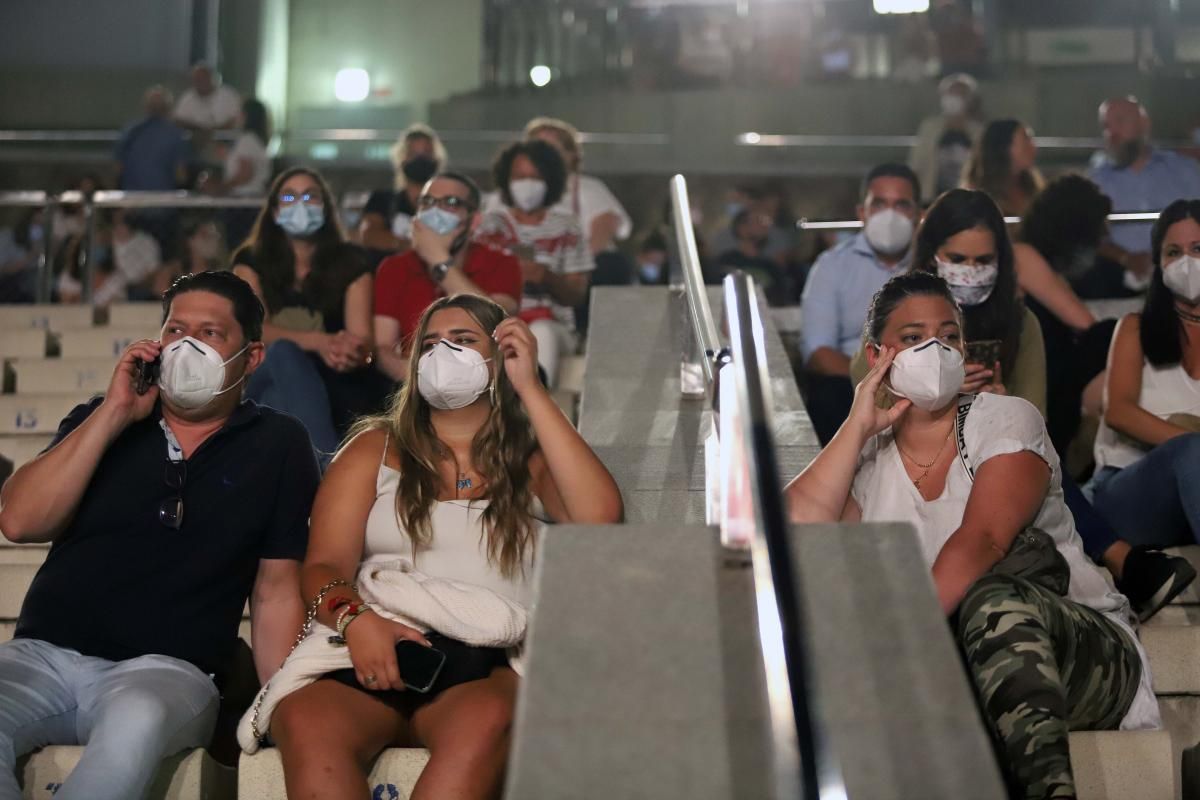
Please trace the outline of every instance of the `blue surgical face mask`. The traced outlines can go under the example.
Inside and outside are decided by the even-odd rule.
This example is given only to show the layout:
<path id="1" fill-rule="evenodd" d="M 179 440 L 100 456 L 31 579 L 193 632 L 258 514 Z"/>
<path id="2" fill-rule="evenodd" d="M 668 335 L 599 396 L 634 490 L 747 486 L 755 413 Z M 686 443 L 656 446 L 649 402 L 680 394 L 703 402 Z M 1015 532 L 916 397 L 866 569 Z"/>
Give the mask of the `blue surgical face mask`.
<path id="1" fill-rule="evenodd" d="M 454 231 L 462 224 L 462 220 L 455 214 L 437 206 L 433 206 L 418 213 L 416 219 L 429 228 L 436 234 L 444 236 Z"/>
<path id="2" fill-rule="evenodd" d="M 324 225 L 325 219 L 323 206 L 311 205 L 301 202 L 296 202 L 279 208 L 274 221 L 290 236 L 299 237 L 308 236 L 314 233 Z"/>
<path id="3" fill-rule="evenodd" d="M 662 274 L 663 265 L 651 262 L 646 262 L 639 265 L 639 276 L 643 284 L 656 284 L 660 282 Z"/>

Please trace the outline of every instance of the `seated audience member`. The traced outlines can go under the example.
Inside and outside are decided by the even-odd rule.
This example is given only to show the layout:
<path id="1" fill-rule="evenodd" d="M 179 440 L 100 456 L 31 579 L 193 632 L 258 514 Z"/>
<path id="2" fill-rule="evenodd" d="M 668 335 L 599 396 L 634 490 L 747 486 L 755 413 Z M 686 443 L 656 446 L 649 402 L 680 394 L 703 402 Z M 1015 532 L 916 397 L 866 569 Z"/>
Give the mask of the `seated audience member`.
<path id="1" fill-rule="evenodd" d="M 225 157 L 221 179 L 205 177 L 200 184 L 200 190 L 210 194 L 254 198 L 263 196 L 271 179 L 271 162 L 267 150 L 270 140 L 270 124 L 266 106 L 258 100 L 248 99 L 243 103 L 238 122 L 241 133 Z M 230 208 L 223 215 L 228 242 L 239 246 L 249 233 L 257 214 L 254 209 Z"/>
<path id="2" fill-rule="evenodd" d="M 1000 212 L 993 200 L 982 191 L 955 189 L 942 195 L 927 211 L 917 232 L 910 270 L 935 273 L 945 281 L 962 311 L 967 344 L 966 381 L 962 387 L 963 393 L 994 392 L 1022 397 L 1044 413 L 1047 405 L 1045 356 L 1039 322 L 1019 296 L 1012 244 Z M 851 367 L 851 381 L 859 382 L 869 369 L 865 348 L 858 353 Z"/>
<path id="3" fill-rule="evenodd" d="M 229 259 L 224 247 L 224 240 L 220 229 L 212 219 L 204 216 L 197 216 L 186 220 L 183 225 L 182 234 L 182 244 L 178 249 L 178 257 L 169 261 L 155 272 L 151 280 L 152 289 L 160 294 L 168 288 L 173 281 L 181 275 L 226 270 L 229 266 Z"/>
<path id="4" fill-rule="evenodd" d="M 427 184 L 417 203 L 420 210 L 412 222 L 412 250 L 385 259 L 376 273 L 373 325 L 376 365 L 394 381 L 404 381 L 407 377 L 413 336 L 423 311 L 437 298 L 448 295 L 469 294 L 490 298 L 510 313 L 516 313 L 521 295 L 522 274 L 520 264 L 512 254 L 487 245 L 470 242 L 470 236 L 479 219 L 480 189 L 469 177 L 448 171 L 437 176 Z"/>
<path id="5" fill-rule="evenodd" d="M 1200 197 L 1200 167 L 1193 160 L 1170 151 L 1154 147 L 1150 144 L 1151 120 L 1146 110 L 1134 96 L 1108 99 L 1099 106 L 1099 119 L 1106 149 L 1094 157 L 1088 175 L 1111 200 L 1116 212 L 1160 211 L 1175 200 Z M 1122 223 L 1115 226 L 1100 253 L 1120 264 L 1127 271 L 1126 282 L 1129 287 L 1140 291 L 1147 287 L 1154 273 L 1150 242 L 1151 223 Z"/>
<path id="6" fill-rule="evenodd" d="M 1029 206 L 1021 224 L 1018 241 L 1014 242 L 1018 284 L 1025 294 L 1027 307 L 1036 315 L 1042 328 L 1047 364 L 1047 425 L 1060 458 L 1078 429 L 1086 388 L 1091 396 L 1099 398 L 1099 385 L 1088 390 L 1089 384 L 1101 384 L 1115 321 L 1098 322 L 1076 292 L 1076 287 L 1094 283 L 1100 272 L 1110 266 L 1116 280 L 1107 281 L 1121 287 L 1121 268 L 1112 262 L 1098 261 L 1097 251 L 1107 232 L 1107 216 L 1111 209 L 1109 201 L 1089 179 L 1078 175 L 1064 175 L 1050 182 Z M 1085 402 L 1098 407 L 1098 399 Z"/>
<path id="7" fill-rule="evenodd" d="M 883 164 L 871 170 L 862 183 L 862 203 L 857 209 L 858 218 L 865 222 L 863 232 L 821 254 L 809 272 L 802 299 L 802 353 L 807 376 L 806 404 L 820 442 L 828 442 L 848 413 L 853 395 L 849 377 L 850 359 L 859 348 L 866 311 L 872 296 L 891 276 L 907 269 L 920 189 L 915 175 L 906 165 Z"/>
<path id="8" fill-rule="evenodd" d="M 367 774 L 376 755 L 391 745 L 428 747 L 431 757 L 413 791 L 412 798 L 489 798 L 499 796 L 507 757 L 526 621 L 533 608 L 533 573 L 544 521 L 610 525 L 622 519 L 622 499 L 611 475 L 557 407 L 537 376 L 536 340 L 521 320 L 507 317 L 500 305 L 470 294 L 435 300 L 417 326 L 419 358 L 411 359 L 409 377 L 388 414 L 365 421 L 332 463 L 313 509 L 311 542 L 302 572 L 302 594 L 311 599 L 318 623 L 279 673 L 301 675 L 303 654 L 332 650 L 343 668 L 303 682 L 294 691 L 265 692 L 256 723 L 242 722 L 244 748 L 269 729 L 280 750 L 289 797 L 365 797 Z M 430 644 L 447 656 L 441 674 L 426 694 L 405 687 L 410 674 L 398 642 Z M 421 576 L 420 590 L 388 592 L 382 585 L 405 574 Z M 456 602 L 442 614 L 429 603 L 449 587 Z M 337 631 L 347 647 L 332 649 L 327 637 Z"/>
<path id="9" fill-rule="evenodd" d="M 242 99 L 236 90 L 222 83 L 211 67 L 203 63 L 198 63 L 191 69 L 190 86 L 180 97 L 173 112 L 174 120 L 180 125 L 193 131 L 205 146 L 211 139 L 211 131 L 235 127 L 237 118 L 242 106 Z M 204 149 L 197 146 L 197 151 Z"/>
<path id="10" fill-rule="evenodd" d="M 417 201 L 425 184 L 438 172 L 446 167 L 448 158 L 445 148 L 436 132 L 429 126 L 417 123 L 404 130 L 390 152 L 395 172 L 395 185 L 393 190 L 372 191 L 364 208 L 358 230 L 358 242 L 371 253 L 376 263 L 388 254 L 410 247 L 412 221 L 418 211 Z"/>
<path id="11" fill-rule="evenodd" d="M 1020 121 L 1013 119 L 1002 119 L 987 123 L 963 172 L 963 188 L 985 191 L 994 200 L 1005 216 L 1021 216 L 1045 182 L 1036 167 L 1036 148 L 1030 130 Z"/>
<path id="12" fill-rule="evenodd" d="M 1097 472 L 1094 483 L 1096 505 L 1134 544 L 1160 547 L 1200 542 L 1200 348 L 1200 200 L 1179 200 L 1169 205 L 1155 223 L 1151 236 L 1155 269 L 1142 313 L 1125 316 L 1118 325 L 1109 359 L 1104 417 L 1095 445 Z"/>
<path id="13" fill-rule="evenodd" d="M 90 256 L 93 276 L 92 291 L 92 304 L 99 306 L 107 306 L 114 302 L 152 299 L 151 289 L 156 273 L 163 266 L 162 249 L 157 239 L 140 227 L 147 219 L 140 215 L 135 219 L 122 209 L 113 213 L 113 228 L 99 230 L 93 241 Z M 61 302 L 76 303 L 82 300 L 84 278 L 76 259 L 71 259 L 59 275 L 57 289 Z"/>
<path id="14" fill-rule="evenodd" d="M 743 212 L 749 212 L 765 220 L 766 230 L 757 249 L 761 255 L 775 264 L 780 274 L 785 274 L 794 255 L 795 233 L 794 224 L 783 224 L 784 211 L 782 198 L 774 190 L 743 186 L 735 189 L 726 207 L 729 222 L 712 236 L 711 250 L 716 257 L 739 248 L 739 244 L 735 229 L 735 222 Z M 715 273 L 707 276 L 714 283 L 720 282 L 724 275 Z"/>
<path id="15" fill-rule="evenodd" d="M 971 152 L 983 129 L 980 97 L 976 80 L 967 74 L 954 74 L 943 78 L 938 87 L 941 114 L 925 118 L 920 124 L 907 162 L 925 191 L 920 200 L 929 204 L 944 192 L 959 187 L 964 168 L 970 157 Z"/>
<path id="16" fill-rule="evenodd" d="M 318 471 L 307 435 L 296 420 L 242 399 L 242 383 L 262 363 L 262 307 L 246 283 L 225 272 L 182 277 L 163 297 L 165 319 L 160 341 L 138 341 L 123 353 L 106 395 L 76 408 L 62 423 L 51 447 L 16 472 L 0 489 L 0 530 L 13 542 L 51 542 L 51 547 L 24 600 L 14 638 L 0 650 L 0 724 L 0 798 L 17 800 L 23 796 L 14 769 L 17 757 L 45 745 L 84 745 L 82 758 L 55 796 L 69 800 L 127 800 L 144 797 L 163 757 L 209 743 L 247 598 L 253 626 L 254 659 L 259 679 L 266 682 L 284 658 L 304 615 L 297 587 Z M 138 393 L 139 363 L 161 361 L 159 381 Z"/>
<path id="17" fill-rule="evenodd" d="M 144 118 L 126 128 L 122 133 L 115 152 L 118 171 L 117 188 L 126 191 L 173 191 L 184 183 L 190 150 L 183 131 L 170 119 L 172 96 L 164 87 L 155 85 L 146 90 L 143 102 L 145 114 Z"/>
<path id="18" fill-rule="evenodd" d="M 739 212 L 732 224 L 734 247 L 718 254 L 716 264 L 719 280 L 736 270 L 742 270 L 752 276 L 763 289 L 771 304 L 786 304 L 788 300 L 788 281 L 783 268 L 778 261 L 767 256 L 768 233 L 773 220 L 765 214 L 749 208 Z"/>
<path id="19" fill-rule="evenodd" d="M 1001 214 L 992 199 L 981 191 L 957 189 L 943 195 L 927 212 L 916 237 L 912 270 L 936 274 L 945 281 L 960 310 L 965 336 L 964 394 L 983 393 L 1009 395 L 1024 399 L 1044 414 L 1047 406 L 1045 354 L 1038 320 L 1018 297 L 1011 244 Z M 1161 553 L 1144 553 L 1128 561 L 1129 547 L 1094 509 L 1068 474 L 1061 477 L 1066 501 L 1089 556 L 1109 567 L 1142 619 L 1148 618 L 1163 605 L 1155 597 L 1159 587 L 1176 582 L 1177 573 L 1190 569 L 1182 559 L 1171 558 Z M 857 380 L 869 369 L 869 342 L 851 369 L 852 379 Z"/>
<path id="20" fill-rule="evenodd" d="M 281 173 L 275 180 L 248 241 L 232 258 L 233 271 L 248 282 L 262 301 L 268 314 L 263 337 L 268 349 L 262 366 L 247 384 L 248 396 L 263 404 L 293 414 L 304 423 L 318 451 L 327 459 L 355 418 L 382 409 L 391 383 L 372 368 L 372 273 L 364 253 L 356 246 L 346 243 L 336 216 L 333 195 L 316 171 L 298 166 Z"/>
<path id="21" fill-rule="evenodd" d="M 593 256 L 616 250 L 617 242 L 626 240 L 632 232 L 632 221 L 620 202 L 600 179 L 581 173 L 583 157 L 582 142 L 577 128 L 562 120 L 546 117 L 537 117 L 525 126 L 525 138 L 545 141 L 557 149 L 565 162 L 568 174 L 563 196 L 558 203 L 559 208 L 578 217 L 588 240 L 589 247 Z"/>
<path id="22" fill-rule="evenodd" d="M 169 118 L 171 94 L 161 86 L 155 86 L 146 91 L 144 102 L 146 117 L 123 131 L 115 153 L 117 164 L 117 188 L 124 191 L 143 191 L 170 192 L 186 184 L 187 178 L 187 165 L 192 153 L 183 131 Z M 178 234 L 179 209 L 164 207 L 148 207 L 128 211 L 129 216 L 136 226 L 154 236 L 161 248 L 169 247 Z"/>
<path id="23" fill-rule="evenodd" d="M 786 490 L 791 516 L 797 522 L 906 522 L 914 525 L 942 609 L 951 620 L 985 715 L 998 742 L 1001 762 L 1017 797 L 1039 799 L 1075 797 L 1068 745 L 1068 730 L 1133 730 L 1162 726 L 1145 655 L 1137 639 L 1129 603 L 1087 559 L 1063 497 L 1061 469 L 1037 409 L 1023 399 L 991 393 L 960 395 L 965 378 L 963 320 L 949 287 L 935 275 L 918 270 L 890 280 L 873 299 L 866 326 L 871 371 L 857 389 L 851 413 L 828 446 Z M 876 394 L 884 389 L 899 399 L 887 409 L 877 407 Z"/>
<path id="24" fill-rule="evenodd" d="M 484 214 L 475 235 L 476 241 L 511 250 L 520 258 L 524 281 L 520 317 L 529 324 L 538 341 L 539 362 L 552 389 L 556 384 L 560 356 L 574 352 L 578 346 L 574 309 L 586 298 L 594 262 L 578 217 L 555 207 L 562 198 L 567 178 L 564 162 L 554 147 L 541 140 L 515 142 L 500 152 L 493 166 L 493 181 L 499 189 L 504 206 Z"/>
<path id="25" fill-rule="evenodd" d="M 44 239 L 44 211 L 39 208 L 30 208 L 23 212 L 16 225 L 11 228 L 0 229 L 0 303 L 29 303 L 35 300 L 37 291 L 38 263 L 45 252 Z"/>

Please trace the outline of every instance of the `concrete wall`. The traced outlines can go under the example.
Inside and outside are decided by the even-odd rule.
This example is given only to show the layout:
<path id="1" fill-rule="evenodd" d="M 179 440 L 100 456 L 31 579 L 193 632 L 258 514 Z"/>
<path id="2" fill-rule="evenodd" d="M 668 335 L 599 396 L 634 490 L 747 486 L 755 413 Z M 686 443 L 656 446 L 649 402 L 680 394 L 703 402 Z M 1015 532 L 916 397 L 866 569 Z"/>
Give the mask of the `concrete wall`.
<path id="1" fill-rule="evenodd" d="M 482 1 L 476 0 L 356 0 L 331 4 L 325 0 L 291 0 L 288 90 L 289 121 L 320 127 L 355 126 L 363 122 L 390 127 L 402 126 L 411 120 L 424 118 L 429 103 L 479 86 L 482 33 Z M 360 104 L 339 103 L 334 97 L 334 75 L 342 68 L 364 68 L 372 78 L 372 95 Z"/>

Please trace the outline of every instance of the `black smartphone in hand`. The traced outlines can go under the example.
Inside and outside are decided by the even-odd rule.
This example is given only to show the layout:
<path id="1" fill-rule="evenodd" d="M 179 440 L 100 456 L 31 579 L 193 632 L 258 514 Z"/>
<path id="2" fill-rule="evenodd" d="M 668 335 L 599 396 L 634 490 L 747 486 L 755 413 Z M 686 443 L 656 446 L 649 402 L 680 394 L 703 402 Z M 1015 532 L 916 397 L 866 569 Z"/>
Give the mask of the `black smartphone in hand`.
<path id="1" fill-rule="evenodd" d="M 990 369 L 1000 360 L 1002 340 L 978 340 L 967 342 L 965 362 L 969 364 L 978 364 Z"/>
<path id="2" fill-rule="evenodd" d="M 400 676 L 406 688 L 419 693 L 427 693 L 436 681 L 445 663 L 446 657 L 444 652 L 405 638 L 396 644 L 395 649 Z"/>
<path id="3" fill-rule="evenodd" d="M 138 395 L 143 395 L 147 393 L 151 387 L 158 383 L 161 365 L 161 358 L 152 361 L 148 362 L 141 359 L 136 359 L 135 363 L 137 371 L 137 375 L 135 383 L 135 390 Z"/>

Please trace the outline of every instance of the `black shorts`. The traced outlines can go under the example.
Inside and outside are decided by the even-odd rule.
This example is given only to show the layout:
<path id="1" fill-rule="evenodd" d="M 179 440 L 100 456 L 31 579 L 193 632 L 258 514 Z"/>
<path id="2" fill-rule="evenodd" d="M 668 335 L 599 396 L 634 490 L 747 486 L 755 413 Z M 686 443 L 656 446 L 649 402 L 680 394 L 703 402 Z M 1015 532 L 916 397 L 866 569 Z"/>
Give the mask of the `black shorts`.
<path id="1" fill-rule="evenodd" d="M 321 679 L 333 680 L 364 692 L 408 716 L 446 690 L 454 686 L 471 681 L 487 679 L 495 668 L 508 666 L 507 651 L 503 648 L 480 647 L 469 645 L 432 631 L 426 637 L 432 646 L 446 655 L 446 660 L 434 683 L 428 692 L 422 693 L 410 690 L 372 690 L 360 685 L 354 669 L 344 669 L 325 674 Z M 399 669 L 403 679 L 403 664 Z"/>

